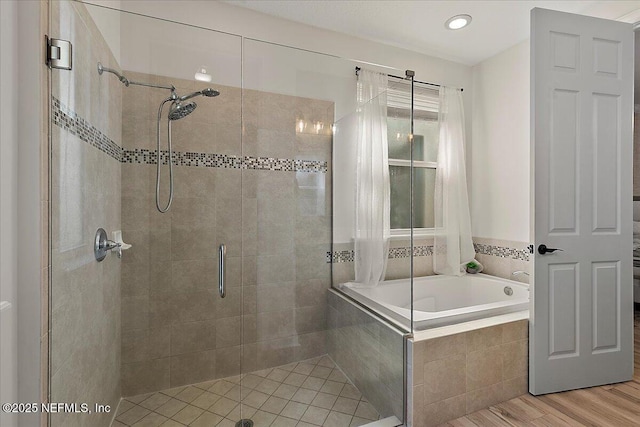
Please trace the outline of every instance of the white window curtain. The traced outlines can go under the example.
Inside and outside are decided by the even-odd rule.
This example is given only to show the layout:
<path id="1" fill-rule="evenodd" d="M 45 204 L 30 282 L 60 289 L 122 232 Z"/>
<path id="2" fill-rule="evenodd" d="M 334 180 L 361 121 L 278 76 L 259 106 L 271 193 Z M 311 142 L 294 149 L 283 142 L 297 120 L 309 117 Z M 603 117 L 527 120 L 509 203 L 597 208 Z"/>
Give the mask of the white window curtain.
<path id="1" fill-rule="evenodd" d="M 357 87 L 358 109 L 357 165 L 356 176 L 355 247 L 355 281 L 357 286 L 375 286 L 384 279 L 388 259 L 390 228 L 390 187 L 388 163 L 387 118 L 387 98 L 388 76 L 377 72 L 360 69 Z"/>
<path id="2" fill-rule="evenodd" d="M 436 233 L 434 241 L 434 270 L 437 274 L 458 276 L 464 274 L 463 265 L 473 260 L 475 255 L 472 239 L 466 176 L 464 146 L 464 115 L 461 90 L 442 86 L 440 92 L 438 169 L 436 173 L 435 192 L 435 217 Z"/>

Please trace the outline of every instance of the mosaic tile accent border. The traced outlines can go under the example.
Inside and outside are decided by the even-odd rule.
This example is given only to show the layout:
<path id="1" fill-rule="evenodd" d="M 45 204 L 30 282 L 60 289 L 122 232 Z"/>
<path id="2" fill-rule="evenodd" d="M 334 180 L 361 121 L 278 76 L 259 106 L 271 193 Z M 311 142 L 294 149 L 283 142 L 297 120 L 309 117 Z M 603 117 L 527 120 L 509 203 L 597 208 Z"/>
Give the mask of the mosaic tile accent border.
<path id="1" fill-rule="evenodd" d="M 528 249 L 517 249 L 509 247 L 505 247 L 474 243 L 475 253 L 519 260 L 529 261 L 529 253 Z M 354 250 L 341 250 L 343 251 L 327 252 L 326 257 L 328 263 L 334 263 L 355 262 L 355 254 Z M 410 257 L 411 247 L 397 247 L 389 249 L 389 259 L 393 259 L 406 258 Z M 420 246 L 415 246 L 413 251 L 414 257 L 432 256 L 434 252 L 434 246 L 430 245 L 424 245 Z"/>
<path id="2" fill-rule="evenodd" d="M 176 166 L 206 167 L 242 169 L 242 158 L 234 156 L 216 154 L 189 152 L 182 152 L 172 151 L 172 163 Z M 156 150 L 140 149 L 123 150 L 122 163 L 133 164 L 144 164 L 153 165 L 157 164 L 158 158 Z M 160 150 L 160 161 L 162 165 L 167 165 L 169 161 L 169 153 L 165 150 Z"/>
<path id="3" fill-rule="evenodd" d="M 326 254 L 326 263 L 334 263 L 355 262 L 355 250 L 344 250 L 342 251 L 337 251 L 333 252 L 329 251 Z"/>
<path id="4" fill-rule="evenodd" d="M 204 167 L 275 171 L 296 172 L 327 173 L 328 169 L 327 162 L 306 160 L 283 159 L 263 157 L 239 156 L 191 152 L 174 152 L 172 154 L 172 163 L 177 166 Z M 157 164 L 156 150 L 140 149 L 133 150 L 123 150 L 122 162 L 130 164 Z M 168 151 L 161 149 L 160 156 L 161 164 L 167 165 L 169 161 Z"/>
<path id="5" fill-rule="evenodd" d="M 174 152 L 172 154 L 172 163 L 176 166 L 203 167 L 235 169 L 294 172 L 327 173 L 329 164 L 325 161 L 291 159 L 285 159 L 265 157 L 239 156 L 192 152 Z M 52 96 L 52 111 L 54 124 L 76 136 L 120 162 L 130 164 L 157 164 L 158 158 L 156 150 L 140 149 L 126 150 L 67 107 L 56 98 Z M 168 165 L 169 160 L 168 151 L 160 151 L 160 164 Z"/>
<path id="6" fill-rule="evenodd" d="M 484 244 L 474 243 L 474 248 L 477 253 L 487 255 L 495 256 L 503 258 L 509 258 L 517 260 L 529 261 L 530 257 L 530 253 L 528 249 L 518 249 L 510 247 L 506 247 L 491 245 Z"/>
<path id="7" fill-rule="evenodd" d="M 355 262 L 355 250 L 341 250 L 343 251 L 327 252 L 326 256 L 327 263 L 334 263 Z M 411 247 L 396 247 L 389 249 L 389 254 L 388 259 L 410 258 Z M 414 257 L 433 256 L 433 246 L 429 245 L 424 245 L 422 246 L 415 246 L 413 251 Z"/>
<path id="8" fill-rule="evenodd" d="M 123 149 L 114 141 L 66 106 L 60 102 L 57 98 L 52 96 L 52 117 L 54 124 L 74 135 L 117 160 L 120 161 Z"/>

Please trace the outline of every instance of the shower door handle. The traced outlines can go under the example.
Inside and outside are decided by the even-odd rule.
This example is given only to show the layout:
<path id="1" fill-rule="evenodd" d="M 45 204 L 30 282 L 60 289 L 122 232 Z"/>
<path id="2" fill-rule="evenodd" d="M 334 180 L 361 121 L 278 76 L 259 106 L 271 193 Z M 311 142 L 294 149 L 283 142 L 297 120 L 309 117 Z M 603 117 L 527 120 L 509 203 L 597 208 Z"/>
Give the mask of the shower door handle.
<path id="1" fill-rule="evenodd" d="M 218 252 L 218 284 L 220 297 L 223 298 L 226 296 L 225 285 L 225 262 L 226 248 L 224 244 L 220 244 Z"/>

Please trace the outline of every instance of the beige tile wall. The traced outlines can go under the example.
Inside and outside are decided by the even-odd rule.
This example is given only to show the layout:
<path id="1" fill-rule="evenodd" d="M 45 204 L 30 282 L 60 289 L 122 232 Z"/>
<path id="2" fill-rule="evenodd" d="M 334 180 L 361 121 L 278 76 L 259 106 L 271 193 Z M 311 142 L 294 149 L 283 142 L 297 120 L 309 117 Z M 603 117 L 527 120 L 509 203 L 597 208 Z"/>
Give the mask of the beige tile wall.
<path id="1" fill-rule="evenodd" d="M 409 425 L 423 427 L 436 426 L 451 420 L 526 393 L 528 385 L 528 320 L 523 320 L 444 337 L 420 341 L 409 340 L 409 351 L 410 357 L 408 369 L 410 382 L 409 409 L 410 418 Z"/>
<path id="2" fill-rule="evenodd" d="M 175 166 L 175 197 L 170 212 L 159 214 L 155 206 L 155 165 L 122 164 L 122 214 L 124 239 L 134 245 L 123 260 L 122 283 L 122 322 L 123 394 L 127 396 L 217 378 L 288 363 L 325 353 L 326 300 L 324 294 L 330 285 L 330 265 L 325 262 L 330 240 L 331 185 L 329 173 L 292 172 Z M 189 117 L 173 123 L 173 142 L 175 151 L 329 161 L 331 157 L 330 125 L 322 133 L 296 132 L 296 120 L 331 123 L 334 105 L 329 102 L 244 90 L 244 137 L 241 112 L 242 92 L 236 87 L 212 85 L 222 93 L 217 98 L 196 98 L 198 108 Z M 123 139 L 125 148 L 155 149 L 155 117 L 159 103 L 168 93 L 132 86 L 124 90 Z M 195 82 L 127 72 L 130 79 L 176 85 L 180 94 L 202 89 L 203 85 Z M 222 242 L 227 246 L 227 297 L 221 300 L 217 291 L 217 248 Z M 167 166 L 162 173 L 162 200 L 167 200 Z"/>
<path id="3" fill-rule="evenodd" d="M 525 283 L 529 283 L 529 276 L 525 275 L 513 276 L 512 273 L 516 271 L 524 271 L 531 274 L 531 262 L 523 260 L 478 253 L 475 258 L 484 266 L 483 273 L 490 275 L 513 280 Z M 497 246 L 516 249 L 520 250 L 526 248 L 529 243 L 503 240 L 474 237 L 473 239 L 474 243 Z"/>
<path id="4" fill-rule="evenodd" d="M 97 228 L 102 227 L 109 232 L 120 229 L 120 162 L 54 124 L 52 128 L 51 192 L 51 273 L 50 296 L 51 300 L 50 329 L 51 339 L 49 367 L 51 402 L 80 402 L 110 404 L 114 409 L 120 397 L 120 260 L 111 254 L 100 264 L 93 257 L 93 242 Z M 74 50 L 73 71 L 53 70 L 51 92 L 64 104 L 117 143 L 121 144 L 121 86 L 117 81 L 100 78 L 96 71 L 97 61 L 116 68 L 117 64 L 82 2 L 51 2 L 51 34 L 72 41 Z M 112 414 L 61 414 L 51 415 L 51 426 L 109 425 Z"/>
<path id="5" fill-rule="evenodd" d="M 337 292 L 332 290 L 328 294 L 328 321 L 327 352 L 336 363 L 380 414 L 382 418 L 394 415 L 402 420 L 404 411 L 404 342 L 403 333 L 383 322 L 344 298 Z"/>

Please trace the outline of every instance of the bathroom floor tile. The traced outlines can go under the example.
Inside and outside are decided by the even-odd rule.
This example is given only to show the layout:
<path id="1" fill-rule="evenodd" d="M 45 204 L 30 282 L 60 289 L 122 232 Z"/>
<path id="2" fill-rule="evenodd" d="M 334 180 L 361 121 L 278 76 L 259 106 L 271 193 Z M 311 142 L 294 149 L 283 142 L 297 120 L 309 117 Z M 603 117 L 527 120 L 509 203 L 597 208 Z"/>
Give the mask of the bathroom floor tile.
<path id="1" fill-rule="evenodd" d="M 204 391 L 198 388 L 191 386 L 189 386 L 173 397 L 186 403 L 190 403 L 202 394 Z"/>
<path id="2" fill-rule="evenodd" d="M 337 396 L 325 393 L 320 392 L 316 397 L 311 403 L 314 407 L 315 406 L 327 409 L 331 409 L 336 401 L 337 400 Z"/>
<path id="3" fill-rule="evenodd" d="M 333 411 L 329 413 L 323 425 L 327 427 L 349 427 L 353 417 L 349 415 Z"/>
<path id="4" fill-rule="evenodd" d="M 273 394 L 274 396 L 290 400 L 296 393 L 298 391 L 297 387 L 285 384 L 281 384 L 278 388 L 279 389 L 275 390 Z"/>
<path id="5" fill-rule="evenodd" d="M 127 425 L 131 425 L 148 415 L 151 411 L 145 408 L 136 405 L 116 418 L 116 420 L 122 423 Z"/>
<path id="6" fill-rule="evenodd" d="M 339 396 L 344 386 L 344 383 L 336 382 L 328 380 L 327 380 L 322 387 L 320 391 L 324 393 L 332 394 L 337 396 L 338 394 Z"/>
<path id="7" fill-rule="evenodd" d="M 294 427 L 298 425 L 298 421 L 293 419 L 287 418 L 280 416 L 278 416 L 273 423 L 272 426 L 285 427 Z"/>
<path id="8" fill-rule="evenodd" d="M 225 397 L 223 397 L 220 399 L 209 408 L 209 411 L 221 416 L 225 416 L 231 412 L 238 404 L 238 403 L 232 400 Z"/>
<path id="9" fill-rule="evenodd" d="M 307 409 L 308 409 L 309 405 L 291 401 L 289 402 L 282 411 L 281 414 L 282 415 L 289 418 L 299 419 L 303 416 Z"/>
<path id="10" fill-rule="evenodd" d="M 290 400 L 301 403 L 310 404 L 313 400 L 317 396 L 318 392 L 312 390 L 300 388 L 293 396 Z"/>
<path id="11" fill-rule="evenodd" d="M 164 404 L 154 410 L 156 412 L 167 417 L 172 417 L 187 405 L 186 403 L 176 399 L 172 398 Z"/>
<path id="12" fill-rule="evenodd" d="M 188 425 L 201 415 L 205 411 L 202 409 L 191 405 L 187 405 L 187 406 L 174 415 L 172 419 L 186 425 Z"/>
<path id="13" fill-rule="evenodd" d="M 224 418 L 216 414 L 209 412 L 204 412 L 190 424 L 190 426 L 197 427 L 206 427 L 215 426 L 223 420 Z"/>
<path id="14" fill-rule="evenodd" d="M 208 391 L 219 395 L 223 395 L 225 394 L 234 387 L 234 384 L 228 381 L 223 380 L 219 380 L 211 386 L 208 390 Z"/>
<path id="15" fill-rule="evenodd" d="M 362 418 L 366 418 L 372 420 L 377 420 L 379 416 L 373 406 L 367 402 L 361 401 L 358 405 L 356 410 L 355 415 Z"/>
<path id="16" fill-rule="evenodd" d="M 310 406 L 305 413 L 301 419 L 301 421 L 316 425 L 323 425 L 323 424 L 330 412 L 329 410 L 312 406 Z"/>
<path id="17" fill-rule="evenodd" d="M 218 400 L 222 397 L 220 396 L 206 391 L 191 402 L 192 405 L 200 408 L 206 410 L 214 404 Z"/>
<path id="18" fill-rule="evenodd" d="M 137 427 L 152 426 L 177 427 L 181 426 L 208 427 L 234 427 L 238 419 L 252 419 L 255 426 L 288 427 L 298 426 L 347 427 L 363 425 L 380 418 L 375 410 L 327 355 L 316 358 L 240 375 L 183 386 L 127 398 L 121 400 L 116 418 L 117 422 L 124 425 Z"/>
<path id="19" fill-rule="evenodd" d="M 278 382 L 273 380 L 267 379 L 263 379 L 255 388 L 255 390 L 268 394 L 273 394 L 277 388 L 282 384 Z"/>
<path id="20" fill-rule="evenodd" d="M 136 405 L 128 400 L 122 399 L 117 409 L 116 418 L 117 418 L 122 414 L 130 409 Z"/>
<path id="21" fill-rule="evenodd" d="M 169 419 L 155 412 L 151 412 L 143 418 L 137 422 L 132 425 L 132 427 L 159 427 Z"/>
<path id="22" fill-rule="evenodd" d="M 320 391 L 325 382 L 325 380 L 320 378 L 311 377 L 307 377 L 303 383 L 302 383 L 301 387 L 304 388 L 310 389 L 316 391 Z"/>
<path id="23" fill-rule="evenodd" d="M 162 393 L 156 393 L 140 403 L 139 405 L 152 411 L 156 409 L 167 402 L 172 398 Z"/>
<path id="24" fill-rule="evenodd" d="M 358 406 L 359 401 L 343 397 L 339 397 L 334 404 L 332 410 L 335 411 L 345 413 L 350 415 L 354 415 Z"/>

